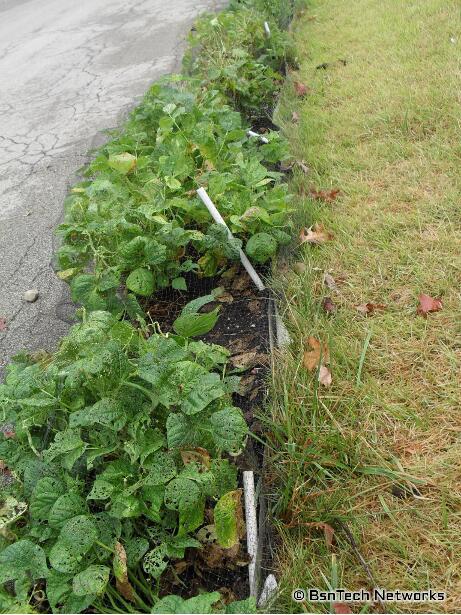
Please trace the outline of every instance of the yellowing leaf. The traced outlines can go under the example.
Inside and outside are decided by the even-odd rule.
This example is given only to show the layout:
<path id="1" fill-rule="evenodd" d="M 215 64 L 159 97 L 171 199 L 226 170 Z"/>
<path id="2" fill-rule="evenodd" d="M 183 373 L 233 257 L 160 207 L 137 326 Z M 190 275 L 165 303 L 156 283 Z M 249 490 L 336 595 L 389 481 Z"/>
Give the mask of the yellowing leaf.
<path id="1" fill-rule="evenodd" d="M 127 152 L 117 154 L 112 154 L 109 156 L 108 163 L 110 167 L 124 175 L 128 174 L 131 171 L 135 168 L 137 160 L 135 156 Z"/>
<path id="2" fill-rule="evenodd" d="M 239 489 L 228 493 L 221 497 L 214 509 L 214 518 L 217 538 L 219 545 L 227 549 L 231 548 L 238 543 L 242 534 L 243 525 L 241 499 L 241 490 Z"/>
<path id="3" fill-rule="evenodd" d="M 74 274 L 78 272 L 78 268 L 68 268 L 70 269 L 62 270 L 57 272 L 57 277 L 62 280 L 67 280 L 71 278 Z"/>

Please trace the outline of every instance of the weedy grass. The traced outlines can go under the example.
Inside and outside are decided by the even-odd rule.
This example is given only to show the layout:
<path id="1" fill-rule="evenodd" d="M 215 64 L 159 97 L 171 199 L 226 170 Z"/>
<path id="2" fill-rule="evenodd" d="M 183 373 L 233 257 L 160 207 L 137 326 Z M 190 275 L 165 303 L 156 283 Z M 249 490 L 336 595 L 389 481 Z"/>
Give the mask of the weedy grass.
<path id="1" fill-rule="evenodd" d="M 305 98 L 296 97 L 293 85 L 288 84 L 277 118 L 291 141 L 294 155 L 309 167 L 309 175 L 296 169 L 291 188 L 298 191 L 299 207 L 295 222 L 299 228 L 321 222 L 335 237 L 321 245 L 304 244 L 274 279 L 292 339 L 291 347 L 276 361 L 271 422 L 273 466 L 268 478 L 282 539 L 279 561 L 282 590 L 278 605 L 281 612 L 329 612 L 330 604 L 295 605 L 290 596 L 293 588 L 337 585 L 353 589 L 374 586 L 419 590 L 431 588 L 448 592 L 444 603 L 385 604 L 388 612 L 457 612 L 461 599 L 461 581 L 459 563 L 461 494 L 459 376 L 460 235 L 459 104 L 461 25 L 458 3 L 435 0 L 404 2 L 360 0 L 352 3 L 313 0 L 298 22 L 295 34 L 301 69 L 291 81 L 299 80 L 311 89 Z M 307 336 L 311 335 L 329 343 L 332 385 L 324 388 L 301 364 Z M 443 309 L 424 318 L 416 313 L 420 292 L 442 298 Z M 340 189 L 340 196 L 330 204 L 308 196 L 310 189 Z M 355 308 L 364 303 L 383 304 L 387 307 L 366 316 Z M 325 522 L 336 530 L 332 547 L 327 546 L 323 530 Z M 327 314 L 321 304 L 329 296 L 338 310 Z M 323 281 L 326 272 L 336 280 L 336 288 L 328 288 Z M 292 121 L 293 110 L 299 114 L 298 124 Z"/>

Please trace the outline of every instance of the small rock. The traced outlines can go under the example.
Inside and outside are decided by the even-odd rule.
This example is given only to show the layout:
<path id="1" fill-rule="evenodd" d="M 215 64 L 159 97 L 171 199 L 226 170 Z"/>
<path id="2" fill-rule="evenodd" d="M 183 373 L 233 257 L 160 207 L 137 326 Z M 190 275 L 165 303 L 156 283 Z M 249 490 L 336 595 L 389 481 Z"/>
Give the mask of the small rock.
<path id="1" fill-rule="evenodd" d="M 293 266 L 293 270 L 298 274 L 301 275 L 306 272 L 307 268 L 306 264 L 303 262 L 295 262 Z"/>
<path id="2" fill-rule="evenodd" d="M 24 294 L 24 300 L 31 303 L 35 302 L 39 296 L 39 293 L 37 289 L 33 289 L 26 291 Z"/>

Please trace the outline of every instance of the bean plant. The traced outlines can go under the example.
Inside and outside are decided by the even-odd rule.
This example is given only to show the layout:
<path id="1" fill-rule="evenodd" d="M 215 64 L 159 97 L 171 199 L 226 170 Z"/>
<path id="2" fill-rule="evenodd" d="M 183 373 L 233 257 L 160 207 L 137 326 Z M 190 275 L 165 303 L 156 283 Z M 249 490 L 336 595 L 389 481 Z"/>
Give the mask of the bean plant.
<path id="1" fill-rule="evenodd" d="M 85 315 L 82 323 L 74 326 L 53 357 L 20 358 L 10 365 L 5 384 L 0 386 L 1 421 L 12 428 L 0 438 L 0 457 L 10 472 L 1 519 L 0 583 L 13 582 L 17 600 L 27 600 L 40 588 L 54 612 L 80 612 L 104 596 L 117 594 L 136 606 L 145 608 L 146 592 L 136 579 L 145 579 L 154 586 L 171 561 L 183 558 L 187 548 L 202 548 L 196 532 L 205 523 L 206 509 L 213 509 L 223 496 L 237 489 L 236 468 L 229 460 L 243 448 L 248 428 L 240 410 L 232 405 L 232 394 L 238 386 L 239 377 L 226 375 L 227 350 L 192 338 L 210 329 L 216 321 L 216 312 L 199 314 L 187 308 L 175 323 L 176 335 L 154 333 L 147 337 L 127 322 L 121 322 L 108 312 L 98 311 Z M 227 545 L 232 527 L 219 525 L 215 514 L 218 540 Z"/>
<path id="2" fill-rule="evenodd" d="M 147 297 L 168 286 L 185 291 L 187 273 L 211 277 L 238 258 L 239 248 L 246 244 L 250 258 L 254 242 L 266 245 L 266 250 L 255 253 L 256 261 L 262 263 L 270 259 L 280 245 L 290 241 L 286 217 L 290 209 L 287 188 L 273 164 L 287 157 L 285 141 L 275 132 L 267 134 L 268 144 L 262 144 L 248 138 L 240 114 L 226 105 L 218 92 L 197 88 L 187 89 L 169 84 L 154 84 L 143 102 L 132 114 L 124 129 L 105 145 L 85 171 L 86 179 L 73 188 L 66 202 L 66 218 L 57 231 L 63 240 L 57 256 L 60 277 L 70 282 L 73 299 L 89 309 L 102 309 L 117 313 L 126 309 L 126 294 L 120 293 L 121 287 L 138 296 Z M 196 194 L 196 188 L 205 186 L 234 234 L 236 239 L 230 242 L 226 229 L 216 224 Z"/>

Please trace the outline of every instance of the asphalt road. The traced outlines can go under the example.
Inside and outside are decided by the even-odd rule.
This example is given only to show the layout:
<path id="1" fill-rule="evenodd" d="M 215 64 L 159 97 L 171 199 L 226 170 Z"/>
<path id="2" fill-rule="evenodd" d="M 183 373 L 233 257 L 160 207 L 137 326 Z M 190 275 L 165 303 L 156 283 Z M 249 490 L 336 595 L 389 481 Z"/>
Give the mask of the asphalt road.
<path id="1" fill-rule="evenodd" d="M 87 161 L 88 151 L 104 139 L 103 131 L 120 123 L 128 110 L 159 75 L 178 70 L 183 50 L 184 37 L 196 16 L 205 10 L 216 9 L 220 0 L 13 0 L 0 0 L 0 374 L 11 356 L 22 350 L 53 349 L 72 321 L 73 308 L 65 285 L 56 278 L 52 264 L 56 241 L 52 230 L 61 221 L 63 200 L 79 169 Z M 35 304 L 23 300 L 24 291 L 37 288 L 40 294 Z"/>

